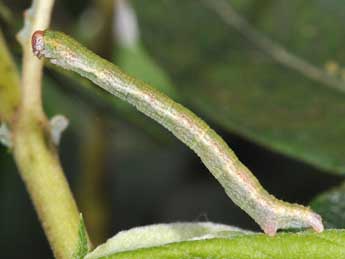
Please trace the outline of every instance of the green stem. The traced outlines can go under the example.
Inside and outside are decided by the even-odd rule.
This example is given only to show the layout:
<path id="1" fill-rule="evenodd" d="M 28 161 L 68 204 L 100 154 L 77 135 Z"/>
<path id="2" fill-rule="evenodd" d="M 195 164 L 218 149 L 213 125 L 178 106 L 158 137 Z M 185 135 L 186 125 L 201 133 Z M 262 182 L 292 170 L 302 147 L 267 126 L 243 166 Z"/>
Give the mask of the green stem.
<path id="1" fill-rule="evenodd" d="M 31 45 L 31 36 L 34 30 L 47 28 L 50 21 L 51 12 L 54 2 L 53 0 L 36 0 L 30 9 L 25 12 L 25 25 L 23 30 L 19 33 L 18 38 L 23 48 L 23 66 L 21 87 L 22 93 L 22 98 L 19 110 L 13 124 L 13 146 L 15 159 L 19 169 L 22 178 L 27 188 L 44 229 L 46 235 L 56 258 L 61 259 L 71 259 L 78 249 L 79 241 L 80 215 L 60 164 L 56 149 L 51 139 L 51 129 L 47 119 L 43 111 L 41 97 L 41 87 L 43 63 L 35 58 L 32 54 Z"/>
<path id="2" fill-rule="evenodd" d="M 185 107 L 175 102 L 167 96 L 150 86 L 132 78 L 124 73 L 117 67 L 96 55 L 63 33 L 50 31 L 36 31 L 32 39 L 34 53 L 39 57 L 43 56 L 49 58 L 51 62 L 66 69 L 74 71 L 89 79 L 110 93 L 130 103 L 143 113 L 156 121 L 173 133 L 179 139 L 193 150 L 223 187 L 228 195 L 235 203 L 249 214 L 261 227 L 268 235 L 275 235 L 277 229 L 288 228 L 312 227 L 319 232 L 323 231 L 321 217 L 309 209 L 297 204 L 291 204 L 278 200 L 266 191 L 246 166 L 242 164 L 234 153 L 217 133 L 210 128 L 206 123 Z"/>
<path id="3" fill-rule="evenodd" d="M 27 188 L 44 229 L 46 235 L 56 258 L 61 259 L 71 259 L 78 246 L 79 238 L 78 233 L 80 222 L 79 212 L 64 175 L 57 154 L 55 147 L 50 140 L 49 132 L 45 120 L 43 121 L 38 118 L 21 112 L 19 118 L 15 125 L 14 146 L 14 154 L 22 178 Z"/>

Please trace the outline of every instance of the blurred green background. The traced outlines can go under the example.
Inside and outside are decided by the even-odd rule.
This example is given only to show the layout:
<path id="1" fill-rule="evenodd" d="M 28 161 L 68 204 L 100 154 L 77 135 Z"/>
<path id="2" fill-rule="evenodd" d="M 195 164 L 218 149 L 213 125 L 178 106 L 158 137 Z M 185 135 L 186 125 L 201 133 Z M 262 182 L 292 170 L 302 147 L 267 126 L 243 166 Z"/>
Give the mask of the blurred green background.
<path id="1" fill-rule="evenodd" d="M 312 206 L 324 217 L 327 227 L 345 228 L 344 187 L 336 188 L 343 183 L 345 172 L 345 88 L 338 90 L 323 81 L 311 79 L 304 71 L 299 71 L 283 64 L 248 36 L 248 31 L 235 29 L 203 1 L 149 0 L 123 1 L 101 0 L 77 1 L 57 0 L 51 28 L 68 33 L 99 54 L 117 64 L 130 74 L 153 85 L 191 109 L 211 125 L 226 141 L 240 158 L 252 171 L 267 190 L 279 198 L 308 205 L 313 200 Z M 221 187 L 194 154 L 167 131 L 122 102 L 109 96 L 100 90 L 93 89 L 88 81 L 46 65 L 44 82 L 44 103 L 48 115 L 63 114 L 70 119 L 70 126 L 64 134 L 60 148 L 60 155 L 65 172 L 85 218 L 94 243 L 99 243 L 121 230 L 136 226 L 162 222 L 189 221 L 213 221 L 258 231 L 256 224 L 228 199 Z M 345 79 L 345 58 L 343 21 L 345 16 L 345 2 L 338 0 L 285 1 L 281 0 L 226 0 L 259 35 L 271 40 L 319 70 L 322 76 L 343 84 Z M 3 258 L 52 258 L 49 247 L 9 151 L 0 146 L 0 247 Z M 0 24 L 14 59 L 20 69 L 21 49 L 14 36 L 23 24 L 22 11 L 30 5 L 30 1 L 9 0 L 0 2 Z M 139 33 L 127 46 L 122 37 L 131 29 L 130 25 L 116 30 L 122 24 L 118 18 L 126 12 L 126 3 L 131 4 L 138 23 Z"/>

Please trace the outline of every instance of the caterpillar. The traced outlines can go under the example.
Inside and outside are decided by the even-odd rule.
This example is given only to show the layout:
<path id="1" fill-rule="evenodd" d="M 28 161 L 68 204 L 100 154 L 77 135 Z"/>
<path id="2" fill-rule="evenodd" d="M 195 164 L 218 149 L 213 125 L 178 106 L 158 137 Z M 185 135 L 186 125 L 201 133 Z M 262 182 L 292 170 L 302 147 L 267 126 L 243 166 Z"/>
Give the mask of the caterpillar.
<path id="1" fill-rule="evenodd" d="M 310 209 L 301 205 L 288 203 L 277 199 L 266 191 L 251 172 L 237 157 L 224 140 L 201 119 L 188 109 L 152 87 L 129 76 L 122 71 L 115 65 L 98 56 L 70 37 L 60 32 L 48 31 L 36 31 L 32 37 L 32 44 L 33 52 L 38 58 L 45 57 L 52 63 L 65 69 L 73 71 L 90 80 L 111 94 L 133 105 L 138 110 L 159 123 L 171 132 L 198 155 L 207 168 L 223 187 L 227 195 L 242 209 L 253 218 L 266 234 L 274 236 L 278 229 L 295 228 L 312 228 L 317 232 L 322 232 L 324 228 L 321 217 Z"/>

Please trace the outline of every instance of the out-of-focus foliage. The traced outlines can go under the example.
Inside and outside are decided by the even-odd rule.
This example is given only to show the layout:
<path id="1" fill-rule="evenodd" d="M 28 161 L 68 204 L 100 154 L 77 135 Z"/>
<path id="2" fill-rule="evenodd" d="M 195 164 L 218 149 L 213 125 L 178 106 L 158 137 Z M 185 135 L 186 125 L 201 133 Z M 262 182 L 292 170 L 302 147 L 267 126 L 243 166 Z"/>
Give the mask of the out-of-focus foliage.
<path id="1" fill-rule="evenodd" d="M 176 100 L 178 97 L 176 90 L 172 85 L 169 78 L 165 73 L 152 59 L 146 52 L 144 48 L 138 44 L 137 46 L 131 47 L 123 47 L 118 50 L 118 55 L 114 60 L 124 71 L 128 71 L 133 77 L 138 78 L 155 87 L 166 94 L 170 97 Z"/>
<path id="2" fill-rule="evenodd" d="M 278 64 L 240 34 L 227 25 L 212 11 L 206 8 L 201 1 L 151 1 L 149 5 L 144 1 L 134 1 L 143 33 L 144 42 L 151 54 L 155 56 L 173 77 L 175 84 L 192 105 L 211 119 L 230 130 L 252 139 L 261 144 L 335 173 L 345 174 L 345 161 L 343 155 L 345 151 L 345 124 L 341 118 L 345 117 L 344 94 L 318 82 L 310 80 L 300 73 L 289 69 Z M 345 35 L 342 27 L 345 4 L 340 1 L 267 1 L 247 0 L 245 1 L 229 1 L 258 29 L 268 37 L 283 45 L 293 53 L 323 69 L 326 63 L 329 72 L 340 78 L 344 76 L 344 70 L 341 66 L 345 59 L 344 43 Z"/>
<path id="3" fill-rule="evenodd" d="M 0 91 L 0 98 L 3 102 L 0 106 L 0 122 L 2 121 L 7 122 L 12 119 L 13 115 L 14 115 L 15 111 L 19 104 L 20 93 L 19 92 L 19 76 L 14 63 L 10 54 L 8 50 L 4 39 L 1 30 L 0 31 Z"/>
<path id="4" fill-rule="evenodd" d="M 326 227 L 331 228 L 345 228 L 345 184 L 342 184 L 340 187 L 334 188 L 329 191 L 322 194 L 318 196 L 312 201 L 311 206 L 312 208 L 323 216 L 323 220 Z"/>

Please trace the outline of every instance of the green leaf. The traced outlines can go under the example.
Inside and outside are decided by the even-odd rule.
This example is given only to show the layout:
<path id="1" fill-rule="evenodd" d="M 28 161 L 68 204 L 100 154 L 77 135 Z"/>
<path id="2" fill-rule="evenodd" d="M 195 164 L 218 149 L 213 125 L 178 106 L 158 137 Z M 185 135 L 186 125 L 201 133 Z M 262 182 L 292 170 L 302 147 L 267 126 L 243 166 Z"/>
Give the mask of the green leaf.
<path id="1" fill-rule="evenodd" d="M 327 228 L 345 228 L 345 184 L 343 184 L 339 187 L 335 188 L 316 197 L 311 203 L 311 207 L 322 216 L 324 223 Z"/>
<path id="2" fill-rule="evenodd" d="M 195 109 L 229 130 L 249 138 L 264 146 L 338 174 L 345 174 L 345 161 L 343 157 L 345 153 L 345 121 L 339 119 L 345 117 L 345 94 L 317 81 L 311 79 L 304 74 L 280 64 L 242 34 L 225 24 L 217 14 L 207 8 L 199 1 L 156 1 L 148 5 L 141 1 L 133 1 L 139 18 L 144 44 L 152 56 L 158 60 L 173 78 L 174 84 Z M 295 55 L 321 69 L 328 63 L 329 72 L 341 82 L 344 76 L 345 50 L 343 46 L 345 32 L 342 27 L 345 4 L 341 1 L 313 1 L 285 0 L 270 1 L 261 8 L 256 8 L 262 1 L 246 0 L 244 1 L 228 1 L 260 32 Z"/>
<path id="3" fill-rule="evenodd" d="M 176 242 L 180 242 L 188 240 L 199 239 L 213 238 L 217 236 L 222 236 L 224 232 L 232 234 L 230 235 L 246 234 L 251 232 L 241 230 L 239 228 L 208 222 L 204 222 L 202 223 L 183 223 L 161 224 L 133 228 L 127 231 L 120 232 L 105 243 L 96 248 L 93 252 L 87 255 L 86 259 L 93 259 L 100 258 L 115 253 L 134 250 L 142 248 L 146 248 L 160 246 Z"/>
<path id="4" fill-rule="evenodd" d="M 157 89 L 163 92 L 172 98 L 176 99 L 177 97 L 176 89 L 172 85 L 169 78 L 162 69 L 162 68 L 157 65 L 152 58 L 148 55 L 143 46 L 136 44 L 135 46 L 125 47 L 120 47 L 118 51 L 118 55 L 114 62 L 133 77 L 138 78 L 147 83 L 153 86 Z"/>
<path id="5" fill-rule="evenodd" d="M 281 233 L 274 237 L 270 237 L 263 234 L 248 232 L 229 226 L 211 223 L 176 223 L 174 224 L 161 224 L 136 228 L 126 231 L 120 232 L 115 236 L 86 256 L 86 259 L 117 259 L 121 258 L 132 259 L 142 258 L 159 259 L 190 259 L 194 258 L 203 259 L 274 259 L 290 259 L 294 258 L 303 259 L 328 259 L 335 258 L 340 259 L 345 258 L 345 230 L 329 230 L 319 234 L 310 232 L 292 233 Z"/>
<path id="6" fill-rule="evenodd" d="M 114 14 L 115 18 L 114 27 L 115 25 L 114 37 L 118 47 L 116 52 L 115 63 L 129 74 L 135 78 L 138 78 L 166 94 L 175 100 L 177 96 L 176 90 L 171 83 L 169 78 L 165 72 L 147 52 L 146 48 L 142 45 L 140 37 L 140 30 L 135 11 L 129 1 L 120 1 L 116 3 L 116 11 Z"/>
<path id="7" fill-rule="evenodd" d="M 79 234 L 79 239 L 76 251 L 75 252 L 73 255 L 73 259 L 83 259 L 85 256 L 89 251 L 89 245 L 86 230 L 84 222 L 82 215 L 80 215 L 80 219 Z"/>

